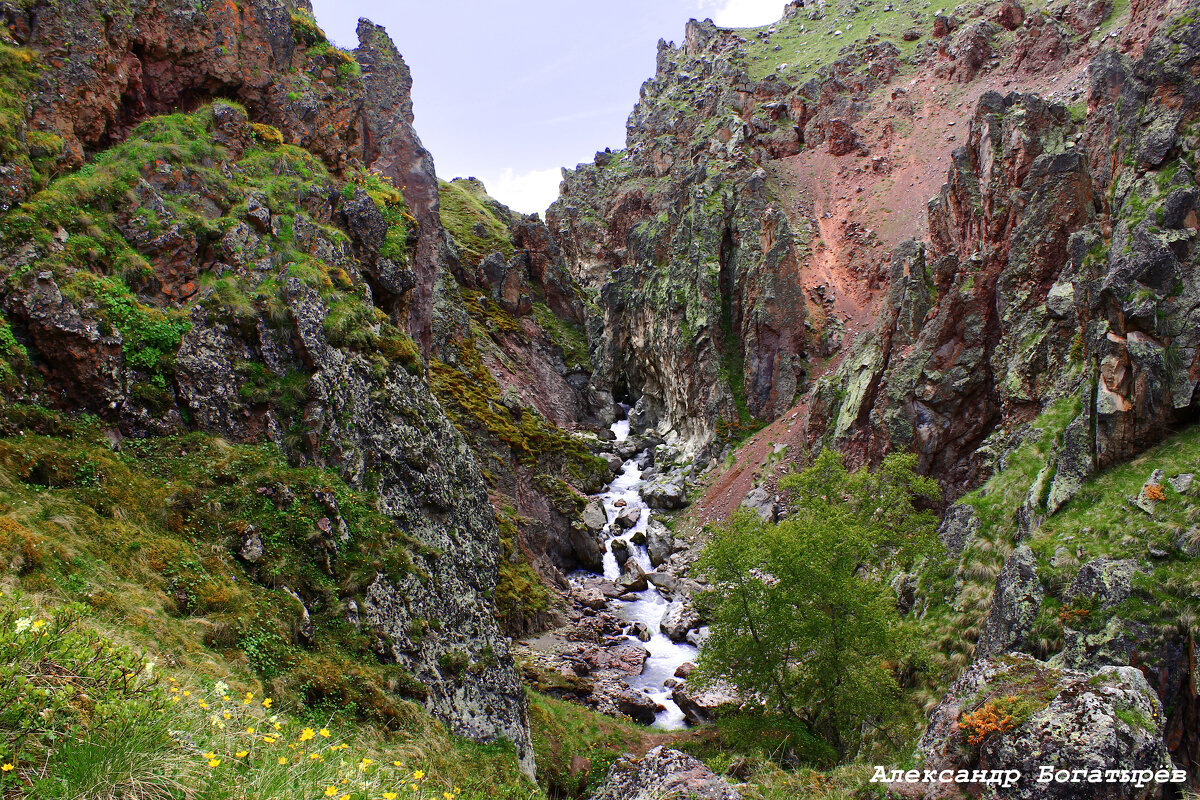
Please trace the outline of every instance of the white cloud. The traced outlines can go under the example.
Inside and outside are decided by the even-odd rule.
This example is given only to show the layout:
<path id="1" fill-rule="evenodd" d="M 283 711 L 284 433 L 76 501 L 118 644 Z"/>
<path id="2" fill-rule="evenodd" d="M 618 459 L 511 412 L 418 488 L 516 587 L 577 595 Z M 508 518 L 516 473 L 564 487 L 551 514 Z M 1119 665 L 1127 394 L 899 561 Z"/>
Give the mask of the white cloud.
<path id="1" fill-rule="evenodd" d="M 561 175 L 560 168 L 553 168 L 516 173 L 512 168 L 505 168 L 496 176 L 490 177 L 480 176 L 489 194 L 511 208 L 522 213 L 543 213 L 548 206 L 557 199 Z"/>
<path id="2" fill-rule="evenodd" d="M 702 6 L 716 9 L 712 17 L 717 26 L 742 28 L 749 27 L 757 27 L 777 22 L 781 17 L 786 0 L 702 0 Z"/>

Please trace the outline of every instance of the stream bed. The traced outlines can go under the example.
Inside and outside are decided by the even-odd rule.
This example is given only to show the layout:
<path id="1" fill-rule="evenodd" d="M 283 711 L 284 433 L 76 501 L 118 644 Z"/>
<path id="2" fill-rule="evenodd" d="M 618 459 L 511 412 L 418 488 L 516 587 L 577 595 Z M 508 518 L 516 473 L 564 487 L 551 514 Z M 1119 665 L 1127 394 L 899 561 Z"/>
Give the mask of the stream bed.
<path id="1" fill-rule="evenodd" d="M 665 709 L 656 715 L 654 727 L 666 730 L 674 730 L 686 727 L 684 715 L 672 698 L 672 690 L 664 686 L 664 681 L 674 676 L 676 669 L 685 662 L 695 662 L 699 652 L 698 648 L 688 643 L 676 643 L 662 632 L 659 624 L 669 603 L 652 583 L 646 590 L 633 593 L 633 600 L 617 599 L 610 602 L 610 609 L 615 616 L 630 624 L 642 622 L 650 634 L 650 640 L 641 643 L 635 636 L 626 636 L 630 641 L 642 645 L 649 654 L 641 674 L 624 679 L 631 688 L 644 692 Z M 600 495 L 608 521 L 603 532 L 606 538 L 603 565 L 605 578 L 615 581 L 621 576 L 621 569 L 613 552 L 613 541 L 622 540 L 628 543 L 629 558 L 635 560 L 648 573 L 654 571 L 646 546 L 632 542 L 636 538 L 644 538 L 652 511 L 641 496 L 643 453 L 638 453 L 627 460 L 606 491 Z M 619 443 L 629 438 L 629 419 L 622 419 L 612 424 L 611 428 Z M 631 509 L 638 509 L 639 515 L 634 526 L 626 529 L 618 524 L 617 517 Z"/>

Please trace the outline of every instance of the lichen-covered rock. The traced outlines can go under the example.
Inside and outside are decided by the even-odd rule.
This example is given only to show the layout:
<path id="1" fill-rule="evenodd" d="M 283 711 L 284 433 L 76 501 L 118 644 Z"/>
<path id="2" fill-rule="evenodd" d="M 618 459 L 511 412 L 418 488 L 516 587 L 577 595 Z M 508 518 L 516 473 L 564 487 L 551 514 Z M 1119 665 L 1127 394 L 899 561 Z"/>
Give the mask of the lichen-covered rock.
<path id="1" fill-rule="evenodd" d="M 970 545 L 981 524 L 978 513 L 973 506 L 961 503 L 952 505 L 948 508 L 938 529 L 937 535 L 951 557 L 956 558 Z"/>
<path id="2" fill-rule="evenodd" d="M 1173 770 L 1163 738 L 1163 706 L 1139 670 L 1131 667 L 1103 667 L 1093 672 L 1058 670 L 1026 656 L 977 661 L 962 674 L 930 716 L 928 725 L 916 748 L 923 770 L 1017 770 L 1022 777 L 1005 789 L 967 784 L 892 784 L 895 795 L 908 798 L 947 798 L 973 796 L 1042 800 L 1093 797 L 1145 800 L 1158 796 L 1161 785 L 1150 780 L 1137 787 L 1134 782 L 1081 783 L 1037 782 L 1040 768 L 1100 770 Z M 977 730 L 964 722 L 963 714 L 974 713 L 989 703 L 1019 709 L 1009 723 L 986 735 L 974 746 L 967 741 L 968 732 Z"/>
<path id="3" fill-rule="evenodd" d="M 1028 546 L 1022 545 L 1011 551 L 997 579 L 990 608 L 975 648 L 975 658 L 983 658 L 999 655 L 1024 643 L 1040 610 L 1045 594 L 1038 577 L 1036 557 Z"/>
<path id="4" fill-rule="evenodd" d="M 741 794 L 697 759 L 684 753 L 660 745 L 652 749 L 641 759 L 622 758 L 612 765 L 600 786 L 591 796 L 589 800 L 740 800 Z"/>

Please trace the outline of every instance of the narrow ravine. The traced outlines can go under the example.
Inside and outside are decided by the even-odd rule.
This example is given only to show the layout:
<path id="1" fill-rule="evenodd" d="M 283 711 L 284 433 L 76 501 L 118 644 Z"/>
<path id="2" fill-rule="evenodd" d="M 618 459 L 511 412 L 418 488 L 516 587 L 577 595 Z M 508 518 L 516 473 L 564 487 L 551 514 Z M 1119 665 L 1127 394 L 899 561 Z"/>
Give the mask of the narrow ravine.
<path id="1" fill-rule="evenodd" d="M 649 654 L 641 674 L 625 680 L 632 689 L 643 691 L 665 709 L 657 714 L 654 727 L 667 730 L 686 728 L 685 716 L 672 698 L 672 691 L 663 683 L 673 677 L 677 668 L 685 662 L 694 662 L 700 650 L 691 644 L 674 642 L 660 630 L 660 622 L 669 603 L 651 582 L 645 590 L 632 593 L 633 600 L 617 599 L 609 602 L 609 609 L 620 619 L 632 626 L 640 622 L 650 634 L 650 639 L 642 643 L 635 635 L 627 634 L 628 639 L 643 646 Z M 643 451 L 629 458 L 606 491 L 600 496 L 608 519 L 604 532 L 606 538 L 603 562 L 605 578 L 615 581 L 621 576 L 621 568 L 613 551 L 613 542 L 619 540 L 627 542 L 629 558 L 635 560 L 647 573 L 654 572 L 646 546 L 633 540 L 643 541 L 651 513 L 640 492 L 642 485 L 642 465 L 647 454 Z M 628 439 L 630 424 L 627 418 L 614 422 L 611 427 L 618 443 Z M 618 524 L 617 517 L 632 508 L 638 510 L 637 522 L 627 530 Z"/>

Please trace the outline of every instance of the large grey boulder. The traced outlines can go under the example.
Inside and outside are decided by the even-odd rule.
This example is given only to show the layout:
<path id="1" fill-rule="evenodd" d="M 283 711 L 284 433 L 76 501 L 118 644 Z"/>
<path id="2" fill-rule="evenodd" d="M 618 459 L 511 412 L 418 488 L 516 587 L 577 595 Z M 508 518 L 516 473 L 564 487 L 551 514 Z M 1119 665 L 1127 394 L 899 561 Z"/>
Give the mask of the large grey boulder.
<path id="1" fill-rule="evenodd" d="M 699 627 L 702 620 L 692 601 L 690 594 L 681 592 L 668 606 L 659 624 L 660 630 L 673 641 L 678 642 L 685 641 L 688 631 Z"/>
<path id="2" fill-rule="evenodd" d="M 742 795 L 725 780 L 714 773 L 700 761 L 680 751 L 659 746 L 652 749 L 641 759 L 623 758 L 612 765 L 598 790 L 591 796 L 591 800 L 741 800 Z"/>
<path id="3" fill-rule="evenodd" d="M 917 745 L 923 771 L 1015 770 L 1021 774 L 1011 785 L 1001 788 L 973 784 L 921 783 L 893 783 L 890 788 L 897 796 L 927 800 L 956 796 L 956 791 L 973 796 L 1002 797 L 1006 800 L 1064 800 L 1076 798 L 1111 798 L 1115 800 L 1146 800 L 1158 796 L 1163 784 L 1147 781 L 1088 783 L 1038 781 L 1042 766 L 1065 769 L 1150 771 L 1173 770 L 1169 753 L 1163 741 L 1163 707 L 1154 691 L 1137 668 L 1106 666 L 1094 671 L 1059 670 L 1027 656 L 976 661 L 959 678 L 931 714 L 928 726 Z M 1015 696 L 1025 707 L 1008 726 L 988 733 L 973 745 L 968 741 L 962 715 Z"/>
<path id="4" fill-rule="evenodd" d="M 671 482 L 654 483 L 643 491 L 643 498 L 647 504 L 654 508 L 669 510 L 683 509 L 688 503 L 684 489 L 679 484 Z"/>
<path id="5" fill-rule="evenodd" d="M 692 687 L 687 682 L 683 682 L 672 689 L 672 699 L 679 707 L 688 723 L 694 725 L 701 725 L 712 721 L 719 709 L 738 706 L 741 702 L 732 686 L 719 682 L 711 686 L 702 687 Z"/>
<path id="6" fill-rule="evenodd" d="M 651 519 L 646 532 L 646 546 L 651 563 L 654 567 L 658 567 L 670 558 L 675 549 L 674 538 L 670 530 L 657 520 Z"/>
<path id="7" fill-rule="evenodd" d="M 778 509 L 771 496 L 764 487 L 757 487 L 749 492 L 740 503 L 740 507 L 754 512 L 765 522 L 772 523 L 776 521 L 778 514 Z"/>

